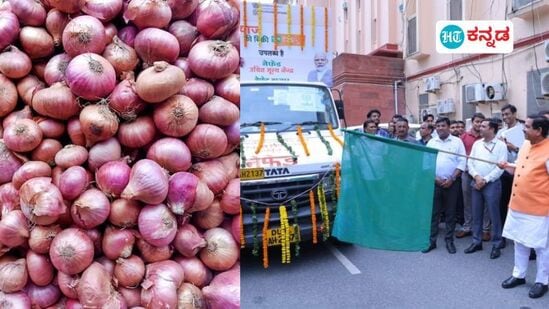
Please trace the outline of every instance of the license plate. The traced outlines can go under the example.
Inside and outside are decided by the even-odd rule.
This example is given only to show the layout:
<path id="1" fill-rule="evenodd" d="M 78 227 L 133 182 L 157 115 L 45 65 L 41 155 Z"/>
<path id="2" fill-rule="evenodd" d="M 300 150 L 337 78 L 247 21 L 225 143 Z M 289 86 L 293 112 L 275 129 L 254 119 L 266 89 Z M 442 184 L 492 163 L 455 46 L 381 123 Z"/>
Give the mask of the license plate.
<path id="1" fill-rule="evenodd" d="M 240 176 L 241 180 L 245 180 L 262 179 L 265 177 L 264 169 L 262 168 L 249 168 L 247 169 L 240 169 Z"/>
<path id="2" fill-rule="evenodd" d="M 276 228 L 278 229 L 269 229 L 267 233 L 268 233 L 268 246 L 276 246 L 281 245 L 282 241 L 282 236 L 281 238 L 282 233 L 280 228 Z M 299 228 L 295 226 L 290 226 L 290 241 L 291 243 L 295 243 L 300 241 L 300 237 Z"/>

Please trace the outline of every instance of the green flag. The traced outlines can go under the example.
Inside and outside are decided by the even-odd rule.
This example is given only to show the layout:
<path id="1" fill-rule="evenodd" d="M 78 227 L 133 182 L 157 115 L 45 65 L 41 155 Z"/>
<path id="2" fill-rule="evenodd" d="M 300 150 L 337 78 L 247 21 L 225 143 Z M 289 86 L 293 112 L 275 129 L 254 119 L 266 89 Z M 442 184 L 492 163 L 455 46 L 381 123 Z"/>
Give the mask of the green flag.
<path id="1" fill-rule="evenodd" d="M 341 177 L 341 191 L 332 233 L 340 240 L 371 248 L 388 250 L 417 251 L 428 247 L 432 211 L 437 150 L 414 144 L 389 139 L 353 131 L 345 131 L 345 142 L 343 151 Z"/>

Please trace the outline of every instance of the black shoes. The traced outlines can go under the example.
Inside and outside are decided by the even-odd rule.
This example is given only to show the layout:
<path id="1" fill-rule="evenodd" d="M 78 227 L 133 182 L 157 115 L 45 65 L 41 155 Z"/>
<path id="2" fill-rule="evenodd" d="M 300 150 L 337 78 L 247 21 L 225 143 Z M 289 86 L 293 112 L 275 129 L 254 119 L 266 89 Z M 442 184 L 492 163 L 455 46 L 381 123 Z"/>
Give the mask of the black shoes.
<path id="1" fill-rule="evenodd" d="M 502 282 L 502 288 L 507 289 L 513 288 L 520 285 L 525 284 L 525 282 L 526 282 L 524 278 L 517 278 L 512 276 Z"/>
<path id="2" fill-rule="evenodd" d="M 548 285 L 544 285 L 541 283 L 536 283 L 530 288 L 529 293 L 529 297 L 532 298 L 538 298 L 544 295 L 548 290 Z"/>
<path id="3" fill-rule="evenodd" d="M 475 244 L 473 243 L 466 249 L 464 251 L 465 254 L 470 254 L 475 252 L 478 251 L 482 250 L 482 243 L 478 244 Z"/>
<path id="4" fill-rule="evenodd" d="M 453 254 L 457 253 L 456 252 L 456 248 L 453 242 L 454 241 L 447 241 L 446 244 L 446 248 L 448 252 L 448 253 Z"/>
<path id="5" fill-rule="evenodd" d="M 490 256 L 490 259 L 495 259 L 499 257 L 500 257 L 501 253 L 501 252 L 500 248 L 499 248 L 495 246 L 492 249 Z"/>
<path id="6" fill-rule="evenodd" d="M 436 243 L 430 243 L 430 245 L 426 248 L 421 251 L 423 253 L 427 253 L 435 249 L 436 249 Z"/>

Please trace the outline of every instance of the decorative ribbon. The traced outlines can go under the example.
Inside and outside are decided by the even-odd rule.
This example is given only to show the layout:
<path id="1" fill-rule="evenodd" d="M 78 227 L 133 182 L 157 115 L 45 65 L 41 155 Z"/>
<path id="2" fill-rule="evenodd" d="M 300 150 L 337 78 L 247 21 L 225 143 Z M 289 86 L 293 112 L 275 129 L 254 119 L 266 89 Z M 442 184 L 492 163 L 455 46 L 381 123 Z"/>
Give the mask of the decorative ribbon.
<path id="1" fill-rule="evenodd" d="M 311 30 L 311 47 L 314 48 L 315 44 L 316 25 L 316 19 L 315 8 L 313 5 L 311 8 L 311 21 L 312 25 Z"/>
<path id="2" fill-rule="evenodd" d="M 297 203 L 294 198 L 293 200 L 291 200 L 292 211 L 294 222 L 293 226 L 294 226 L 296 232 L 299 233 L 298 222 L 298 207 Z M 295 255 L 296 257 L 299 256 L 300 250 L 300 245 L 298 240 L 295 245 Z M 297 239 L 300 240 L 300 236 L 298 234 Z"/>
<path id="3" fill-rule="evenodd" d="M 329 142 L 323 137 L 318 126 L 315 126 L 315 130 L 320 139 L 322 143 L 326 146 L 328 154 L 329 155 L 331 156 L 333 153 L 333 151 L 331 147 Z"/>
<path id="4" fill-rule="evenodd" d="M 300 142 L 304 149 L 306 156 L 310 156 L 310 154 L 305 140 L 303 134 L 301 126 L 297 126 L 297 131 Z"/>
<path id="5" fill-rule="evenodd" d="M 270 214 L 270 208 L 267 208 L 265 213 L 264 222 L 262 233 L 262 237 L 263 255 L 263 266 L 265 269 L 269 267 L 268 248 L 268 230 Z"/>
<path id="6" fill-rule="evenodd" d="M 305 42 L 304 25 L 304 9 L 303 5 L 300 5 L 300 42 L 301 50 L 303 51 L 305 46 Z"/>
<path id="7" fill-rule="evenodd" d="M 291 33 L 292 33 L 291 27 L 292 17 L 291 13 L 292 13 L 291 5 L 289 3 L 287 6 L 287 35 L 288 47 L 291 48 L 292 44 L 292 37 Z"/>
<path id="8" fill-rule="evenodd" d="M 245 246 L 244 225 L 243 227 L 243 215 L 242 206 L 240 206 L 240 214 L 239 218 L 240 228 L 240 238 L 241 248 L 244 248 Z"/>
<path id="9" fill-rule="evenodd" d="M 255 154 L 259 154 L 262 148 L 264 143 L 265 133 L 265 127 L 264 123 L 261 123 L 260 128 L 260 135 L 257 147 L 256 146 Z"/>
<path id="10" fill-rule="evenodd" d="M 328 124 L 328 128 L 331 135 L 340 145 L 342 148 L 343 146 L 343 142 L 335 133 L 331 124 Z"/>
<path id="11" fill-rule="evenodd" d="M 317 230 L 316 213 L 314 196 L 314 192 L 312 191 L 313 190 L 309 191 L 309 198 L 311 215 L 312 229 L 312 240 L 313 244 L 317 244 L 318 240 L 317 239 Z"/>

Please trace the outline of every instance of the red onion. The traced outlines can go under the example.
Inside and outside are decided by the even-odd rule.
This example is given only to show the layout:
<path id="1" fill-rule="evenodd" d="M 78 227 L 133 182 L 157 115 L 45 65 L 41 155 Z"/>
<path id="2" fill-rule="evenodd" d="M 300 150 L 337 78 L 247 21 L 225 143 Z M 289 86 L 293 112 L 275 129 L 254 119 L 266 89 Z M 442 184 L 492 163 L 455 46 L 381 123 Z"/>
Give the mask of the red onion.
<path id="1" fill-rule="evenodd" d="M 183 283 L 178 290 L 178 309 L 188 309 L 207 308 L 207 306 L 202 293 L 200 289 L 193 284 L 187 283 Z"/>
<path id="2" fill-rule="evenodd" d="M 61 232 L 61 228 L 59 225 L 45 226 L 35 225 L 30 232 L 29 245 L 30 249 L 39 254 L 45 254 L 49 253 L 51 243 L 58 233 L 59 234 Z"/>
<path id="3" fill-rule="evenodd" d="M 0 292 L 0 305 L 1 303 L 4 308 L 31 308 L 31 301 L 27 294 L 22 292 L 14 293 L 6 293 Z"/>
<path id="4" fill-rule="evenodd" d="M 62 149 L 62 144 L 58 140 L 52 139 L 45 139 L 32 151 L 31 159 L 35 161 L 42 161 L 52 166 L 56 164 L 54 159 L 57 152 Z"/>
<path id="5" fill-rule="evenodd" d="M 131 47 L 115 36 L 110 44 L 106 46 L 103 56 L 112 64 L 118 76 L 125 72 L 130 72 L 134 70 L 139 62 L 139 59 L 135 50 Z"/>
<path id="6" fill-rule="evenodd" d="M 166 198 L 168 191 L 168 177 L 164 170 L 154 161 L 147 159 L 139 160 L 132 168 L 129 183 L 124 190 L 121 196 L 126 199 L 135 199 L 150 204 L 160 204 Z"/>
<path id="7" fill-rule="evenodd" d="M 240 179 L 235 178 L 230 180 L 224 192 L 220 202 L 221 203 L 221 207 L 225 213 L 235 215 L 240 212 Z"/>
<path id="8" fill-rule="evenodd" d="M 167 200 L 169 206 L 173 213 L 181 215 L 187 212 L 193 212 L 206 209 L 212 203 L 214 196 L 212 191 L 208 188 L 206 184 L 198 179 L 198 177 L 190 173 L 182 172 L 178 172 L 171 176 L 169 180 L 169 188 Z"/>
<path id="9" fill-rule="evenodd" d="M 136 36 L 134 42 L 134 47 L 137 53 L 143 62 L 150 65 L 157 61 L 165 61 L 173 64 L 179 55 L 179 43 L 176 37 L 167 31 L 155 28 L 148 28 L 140 31 Z"/>
<path id="10" fill-rule="evenodd" d="M 168 30 L 171 34 L 175 36 L 179 43 L 180 50 L 179 53 L 180 56 L 186 56 L 190 50 L 194 41 L 198 37 L 198 32 L 195 27 L 186 21 L 181 20 L 179 21 L 173 22 L 170 26 Z"/>
<path id="11" fill-rule="evenodd" d="M 70 201 L 72 201 L 81 195 L 85 190 L 88 186 L 89 182 L 87 172 L 83 167 L 79 166 L 71 166 L 61 174 L 59 181 L 59 187 L 64 199 Z"/>
<path id="12" fill-rule="evenodd" d="M 211 309 L 235 309 L 240 308 L 240 266 L 235 266 L 230 270 L 219 274 L 215 276 L 209 286 L 204 287 L 202 291 L 207 303 L 209 304 Z"/>
<path id="13" fill-rule="evenodd" d="M 42 140 L 43 134 L 39 127 L 33 120 L 27 119 L 21 119 L 14 122 L 14 123 L 4 129 L 3 139 L 6 145 L 10 150 L 17 152 L 27 152 L 31 151 L 37 147 Z"/>
<path id="14" fill-rule="evenodd" d="M 189 258 L 195 256 L 202 248 L 206 247 L 207 243 L 201 233 L 199 233 L 195 227 L 191 224 L 185 224 L 180 227 L 177 231 L 174 241 L 174 245 L 177 251 L 184 256 Z"/>
<path id="15" fill-rule="evenodd" d="M 200 106 L 207 102 L 207 101 L 211 99 L 214 94 L 214 88 L 212 84 L 202 79 L 198 78 L 190 78 L 180 91 L 179 93 L 187 96 L 194 101 L 196 105 Z"/>
<path id="16" fill-rule="evenodd" d="M 54 84 L 54 83 L 63 81 L 65 78 L 65 71 L 67 66 L 71 59 L 72 58 L 65 53 L 64 53 L 53 56 L 46 65 L 44 77 L 47 84 L 50 85 Z"/>
<path id="17" fill-rule="evenodd" d="M 19 37 L 20 42 L 22 47 L 25 52 L 31 59 L 35 59 L 47 57 L 52 55 L 54 51 L 54 43 L 53 39 L 50 35 L 44 28 L 40 28 L 36 27 L 27 26 L 22 28 Z"/>
<path id="18" fill-rule="evenodd" d="M 95 17 L 103 22 L 107 22 L 113 19 L 121 12 L 123 4 L 123 0 L 87 0 L 82 8 L 82 11 L 87 14 Z"/>
<path id="19" fill-rule="evenodd" d="M 47 61 L 43 59 L 39 60 L 36 60 L 32 67 L 32 68 L 31 72 L 41 80 L 44 80 L 45 66 L 46 68 Z"/>
<path id="20" fill-rule="evenodd" d="M 117 85 L 111 94 L 109 102 L 109 107 L 114 111 L 122 118 L 126 120 L 131 120 L 135 119 L 140 112 L 145 108 L 146 103 L 140 99 L 135 90 L 135 82 L 134 78 L 133 73 L 126 75 L 126 78 Z"/>
<path id="21" fill-rule="evenodd" d="M 70 14 L 73 14 L 79 12 L 84 5 L 85 1 L 87 0 L 47 0 L 49 1 L 51 6 L 57 9 L 62 12 Z"/>
<path id="22" fill-rule="evenodd" d="M 0 215 L 2 216 L 13 210 L 18 209 L 20 204 L 19 199 L 19 195 L 18 190 L 14 187 L 12 183 L 7 183 L 0 186 Z"/>
<path id="23" fill-rule="evenodd" d="M 124 228 L 128 228 L 137 225 L 138 217 L 141 210 L 141 205 L 136 201 L 127 200 L 123 199 L 117 199 L 111 203 L 111 210 L 109 216 L 109 222 L 119 227 Z"/>
<path id="24" fill-rule="evenodd" d="M 158 140 L 153 144 L 152 144 L 147 153 L 147 158 L 153 160 L 172 173 L 189 170 L 191 163 L 191 155 L 189 149 L 181 140 L 174 138 L 163 138 Z"/>
<path id="25" fill-rule="evenodd" d="M 55 161 L 56 165 L 62 168 L 68 168 L 74 166 L 79 166 L 86 162 L 88 158 L 88 152 L 85 147 L 77 145 L 71 144 L 67 145 L 57 153 L 55 157 Z"/>
<path id="26" fill-rule="evenodd" d="M 54 277 L 54 270 L 52 265 L 49 259 L 46 255 L 41 255 L 30 250 L 27 252 L 26 259 L 27 267 L 30 279 L 35 285 L 40 286 L 45 286 L 51 283 Z"/>
<path id="27" fill-rule="evenodd" d="M 106 25 L 105 26 L 105 45 L 111 44 L 118 31 L 115 25 L 111 23 L 110 23 Z"/>
<path id="28" fill-rule="evenodd" d="M 16 189 L 20 189 L 24 182 L 35 177 L 50 177 L 52 173 L 52 169 L 47 163 L 39 161 L 28 161 L 21 166 L 15 173 L 13 176 L 12 181 L 13 184 Z"/>
<path id="29" fill-rule="evenodd" d="M 121 158 L 121 146 L 116 138 L 111 138 L 104 141 L 100 142 L 96 144 L 90 149 L 89 153 L 88 164 L 91 171 L 94 171 L 100 167 L 105 163 L 112 161 L 117 160 Z"/>
<path id="30" fill-rule="evenodd" d="M 227 146 L 227 138 L 223 130 L 214 125 L 208 124 L 198 124 L 188 136 L 185 141 L 193 156 L 203 159 L 209 159 L 218 157 L 223 154 Z"/>
<path id="31" fill-rule="evenodd" d="M 50 87 L 37 91 L 32 99 L 32 106 L 35 111 L 42 115 L 57 119 L 66 120 L 80 112 L 80 107 L 70 89 L 66 85 L 65 83 L 57 82 Z"/>
<path id="32" fill-rule="evenodd" d="M 143 287 L 141 297 L 142 305 L 148 308 L 177 308 L 177 290 L 183 282 L 184 277 L 182 267 L 177 263 L 173 261 L 163 261 L 161 262 L 152 263 L 146 266 L 146 270 L 145 279 L 141 285 Z"/>
<path id="33" fill-rule="evenodd" d="M 101 54 L 105 48 L 105 44 L 106 40 L 105 35 L 105 29 L 102 23 L 96 18 L 92 16 L 85 15 L 79 16 L 73 19 L 68 23 L 63 31 L 62 39 L 64 50 L 69 56 L 74 57 L 84 53 L 90 53 Z"/>
<path id="34" fill-rule="evenodd" d="M 54 239 L 49 252 L 52 264 L 56 269 L 69 275 L 71 275 L 79 273 L 86 269 L 92 262 L 94 254 L 93 244 L 90 238 L 82 230 L 75 228 L 68 228 L 59 233 Z"/>
<path id="35" fill-rule="evenodd" d="M 185 282 L 189 282 L 198 287 L 202 288 L 210 282 L 212 278 L 212 273 L 198 258 L 193 256 L 194 257 L 178 257 L 174 260 L 183 267 L 185 278 Z"/>
<path id="36" fill-rule="evenodd" d="M 66 79 L 71 90 L 74 94 L 88 100 L 97 100 L 110 94 L 114 88 L 116 81 L 116 74 L 114 69 L 110 63 L 104 58 L 96 54 L 88 53 L 84 53 L 73 58 L 69 63 L 66 69 L 65 74 Z"/>
<path id="37" fill-rule="evenodd" d="M 235 28 L 231 33 L 226 39 L 226 41 L 232 44 L 239 52 L 240 54 L 240 33 L 241 35 L 240 29 L 239 27 L 235 27 Z"/>
<path id="38" fill-rule="evenodd" d="M 233 152 L 233 153 L 228 154 L 218 158 L 216 159 L 221 162 L 225 168 L 228 179 L 237 178 L 239 174 L 239 170 L 238 172 L 240 162 L 240 158 L 238 154 Z"/>
<path id="39" fill-rule="evenodd" d="M 231 222 L 231 228 L 230 226 L 232 236 L 233 236 L 238 245 L 241 245 L 240 238 L 240 232 L 241 220 L 240 216 L 233 216 L 233 218 Z"/>
<path id="40" fill-rule="evenodd" d="M 102 249 L 102 242 L 103 234 L 96 228 L 92 229 L 87 229 L 83 231 L 90 237 L 90 238 L 94 245 L 94 248 L 95 256 L 98 256 L 103 254 Z M 102 261 L 98 259 L 97 262 L 100 262 L 111 274 L 114 267 L 114 265 L 111 260 L 103 256 L 103 258 L 107 261 Z"/>
<path id="41" fill-rule="evenodd" d="M 234 27 L 238 24 L 239 20 L 238 10 L 225 1 L 215 0 L 206 0 L 199 3 L 199 13 L 196 25 L 201 34 L 210 39 L 219 39 L 223 37 Z"/>
<path id="42" fill-rule="evenodd" d="M 109 197 L 119 197 L 127 185 L 129 181 L 131 169 L 124 160 L 120 160 L 116 161 L 111 161 L 103 165 L 99 168 L 95 174 L 96 183 L 99 189 L 105 194 Z"/>
<path id="43" fill-rule="evenodd" d="M 169 246 L 157 247 L 151 245 L 143 239 L 138 239 L 137 246 L 141 254 L 140 255 L 146 263 L 152 263 L 167 260 L 172 256 L 173 252 L 173 248 Z"/>
<path id="44" fill-rule="evenodd" d="M 141 289 L 139 288 L 127 288 L 120 286 L 118 288 L 119 293 L 123 296 L 126 301 L 128 308 L 138 309 L 143 307 L 138 307 L 141 303 Z"/>
<path id="45" fill-rule="evenodd" d="M 191 70 L 189 66 L 187 58 L 183 57 L 179 57 L 174 64 L 176 66 L 183 70 L 187 79 L 193 77 L 192 71 Z"/>
<path id="46" fill-rule="evenodd" d="M 0 73 L 4 74 L 6 77 L 14 79 L 22 78 L 31 72 L 32 66 L 31 60 L 26 54 L 22 52 L 15 46 L 11 45 L 6 48 L 0 55 Z"/>
<path id="47" fill-rule="evenodd" d="M 131 21 L 140 29 L 151 27 L 156 28 L 163 28 L 168 25 L 172 17 L 171 9 L 166 0 L 131 0 L 126 10 L 123 15 L 125 22 Z"/>
<path id="48" fill-rule="evenodd" d="M 240 107 L 240 80 L 239 75 L 232 74 L 227 77 L 219 81 L 215 85 L 215 93 L 219 96 L 229 101 L 230 101 Z"/>
<path id="49" fill-rule="evenodd" d="M 67 128 L 68 134 L 72 143 L 78 145 L 82 146 L 86 145 L 86 139 L 84 134 L 82 131 L 82 127 L 80 121 L 78 117 L 73 117 L 68 121 L 67 126 Z"/>
<path id="50" fill-rule="evenodd" d="M 231 178 L 229 178 L 226 172 L 226 169 L 222 162 L 218 160 L 211 160 L 194 164 L 191 168 L 191 172 L 197 176 L 203 181 L 207 184 L 208 188 L 215 194 L 219 194 L 226 186 Z"/>
<path id="51" fill-rule="evenodd" d="M 221 41 L 215 41 L 207 40 L 198 43 L 192 47 L 188 56 L 189 64 L 192 71 L 199 76 L 206 79 L 221 79 L 231 75 L 238 67 L 240 62 L 238 51 L 229 43 Z"/>
<path id="52" fill-rule="evenodd" d="M 25 243 L 29 237 L 29 227 L 26 219 L 24 215 L 21 210 L 14 210 L 3 214 L 0 223 L 0 243 L 8 247 L 16 247 L 21 245 Z"/>
<path id="53" fill-rule="evenodd" d="M 239 144 L 240 132 L 240 123 L 241 122 L 237 121 L 236 122 L 224 128 L 224 131 L 227 136 L 228 141 L 229 145 L 237 145 Z"/>
<path id="54" fill-rule="evenodd" d="M 153 117 L 156 126 L 160 132 L 166 135 L 174 137 L 181 137 L 190 133 L 195 127 L 198 120 L 198 109 L 192 100 L 185 96 L 181 95 L 174 95 L 159 105 L 154 111 Z"/>
<path id="55" fill-rule="evenodd" d="M 204 123 L 214 124 L 220 126 L 227 126 L 232 124 L 238 120 L 240 116 L 240 112 L 238 107 L 229 101 L 222 98 L 218 96 L 213 96 L 211 100 L 210 100 L 200 107 L 199 114 L 199 120 Z"/>
<path id="56" fill-rule="evenodd" d="M 172 0 L 170 6 L 171 4 L 172 12 L 172 19 L 175 20 L 179 20 L 184 19 L 190 16 L 195 10 L 198 6 L 199 2 L 199 0 Z"/>
<path id="57" fill-rule="evenodd" d="M 41 89 L 45 88 L 45 84 L 34 75 L 29 75 L 19 81 L 17 85 L 17 92 L 19 96 L 25 104 L 30 105 L 35 92 Z M 27 106 L 23 109 L 28 108 L 29 118 L 33 117 L 30 112 L 30 108 Z"/>
<path id="58" fill-rule="evenodd" d="M 26 262 L 24 258 L 23 258 L 12 261 L 4 261 L 0 262 L 0 290 L 6 293 L 10 293 L 17 292 L 23 289 L 27 283 L 28 279 L 28 272 L 26 266 Z"/>
<path id="59" fill-rule="evenodd" d="M 122 41 L 128 45 L 133 48 L 134 46 L 134 41 L 135 37 L 139 31 L 136 27 L 132 25 L 129 25 L 124 27 L 118 31 L 118 36 Z"/>
<path id="60" fill-rule="evenodd" d="M 67 299 L 66 302 L 65 306 L 62 308 L 67 309 L 84 309 L 84 307 L 83 307 L 78 300 L 72 299 Z"/>
<path id="61" fill-rule="evenodd" d="M 108 106 L 102 104 L 98 105 L 89 105 L 84 108 L 80 114 L 80 122 L 82 126 L 82 131 L 86 138 L 86 145 L 90 146 L 98 142 L 106 140 L 114 136 L 118 129 L 118 119 L 116 115 L 109 110 Z"/>
<path id="62" fill-rule="evenodd" d="M 151 245 L 159 247 L 169 245 L 173 240 L 177 231 L 177 225 L 176 218 L 164 204 L 159 204 L 157 205 L 151 205 L 145 206 L 139 214 L 138 223 L 139 232 L 143 238 Z"/>
<path id="63" fill-rule="evenodd" d="M 2 122 L 2 127 L 3 125 L 4 129 L 16 122 L 17 120 L 24 119 L 32 119 L 32 114 L 31 110 L 29 106 L 25 106 L 24 108 L 18 111 L 14 111 L 12 112 L 4 118 Z"/>
<path id="64" fill-rule="evenodd" d="M 221 208 L 219 200 L 215 199 L 209 207 L 204 210 L 196 212 L 193 216 L 193 222 L 199 227 L 203 229 L 211 229 L 220 226 L 223 222 L 224 218 L 224 214 Z"/>
<path id="65" fill-rule="evenodd" d="M 106 304 L 121 296 L 115 290 L 111 283 L 112 277 L 102 265 L 94 261 L 83 273 L 77 288 L 78 292 L 78 298 L 81 304 L 86 308 L 126 308 L 125 303 L 123 306 L 115 307 L 107 306 Z"/>
<path id="66" fill-rule="evenodd" d="M 32 118 L 38 125 L 43 133 L 44 138 L 60 138 L 65 132 L 65 123 L 50 118 L 39 116 Z"/>
<path id="67" fill-rule="evenodd" d="M 236 262 L 238 260 L 240 251 L 235 241 L 230 233 L 224 229 L 215 227 L 205 232 L 204 237 L 207 243 L 207 247 L 201 250 L 199 254 L 200 258 L 205 265 L 211 269 L 219 271 L 229 270 Z"/>
<path id="68" fill-rule="evenodd" d="M 114 275 L 120 285 L 124 287 L 137 287 L 144 277 L 145 273 L 145 265 L 142 259 L 137 256 L 133 255 L 125 259 L 121 258 L 117 260 L 114 270 Z"/>
<path id="69" fill-rule="evenodd" d="M 44 286 L 38 286 L 34 284 L 30 283 L 25 287 L 25 290 L 31 300 L 31 302 L 35 307 L 42 308 L 46 308 L 53 305 L 58 301 L 61 296 L 61 293 L 58 287 L 52 284 Z"/>
<path id="70" fill-rule="evenodd" d="M 19 33 L 20 27 L 19 21 L 16 15 L 9 11 L 4 11 L 0 10 L 0 50 L 2 50 L 16 39 Z"/>
<path id="71" fill-rule="evenodd" d="M 29 0 L 8 0 L 11 5 L 11 11 L 17 16 L 22 25 L 39 26 L 44 24 L 46 17 L 46 10 L 39 1 Z"/>
<path id="72" fill-rule="evenodd" d="M 108 217 L 110 210 L 110 203 L 107 197 L 100 190 L 92 188 L 81 194 L 74 202 L 71 208 L 71 214 L 75 224 L 83 228 L 88 229 L 96 227 L 105 222 Z"/>
<path id="73" fill-rule="evenodd" d="M 136 91 L 140 98 L 149 103 L 158 103 L 167 99 L 178 92 L 185 83 L 185 77 L 183 71 L 180 69 L 163 61 L 156 61 L 153 66 L 141 72 L 137 78 L 136 85 Z"/>
<path id="74" fill-rule="evenodd" d="M 144 146 L 150 143 L 154 140 L 156 133 L 156 128 L 153 120 L 151 116 L 141 116 L 132 121 L 126 122 L 120 124 L 117 137 L 121 145 L 131 148 L 139 148 Z"/>
<path id="75" fill-rule="evenodd" d="M 131 230 L 119 229 L 108 226 L 105 231 L 102 241 L 102 250 L 104 255 L 111 260 L 115 260 L 119 258 L 128 258 L 132 252 L 135 239 L 133 232 Z"/>
<path id="76" fill-rule="evenodd" d="M 4 117 L 10 113 L 14 110 L 17 104 L 18 95 L 16 87 L 9 79 L 4 76 L 5 75 L 0 74 L 0 91 L 3 95 L 3 102 L 0 106 L 0 117 Z"/>
<path id="77" fill-rule="evenodd" d="M 63 294 L 64 295 L 69 298 L 76 299 L 78 298 L 77 289 L 80 279 L 79 275 L 69 275 L 59 271 L 57 277 L 57 282 L 60 289 Z"/>
<path id="78" fill-rule="evenodd" d="M 54 44 L 56 46 L 60 46 L 62 41 L 62 35 L 65 28 L 69 21 L 69 16 L 66 14 L 56 9 L 52 9 L 48 11 L 45 23 L 46 28 L 53 38 Z"/>

